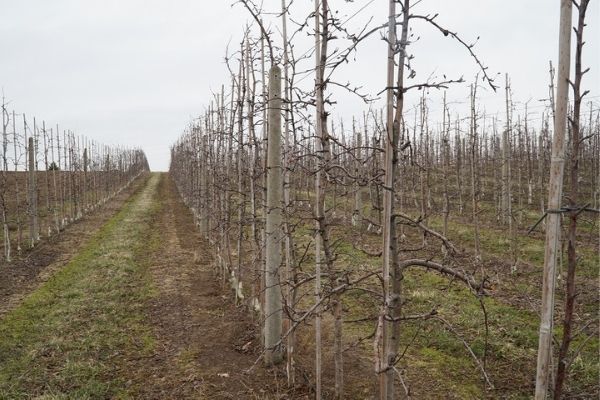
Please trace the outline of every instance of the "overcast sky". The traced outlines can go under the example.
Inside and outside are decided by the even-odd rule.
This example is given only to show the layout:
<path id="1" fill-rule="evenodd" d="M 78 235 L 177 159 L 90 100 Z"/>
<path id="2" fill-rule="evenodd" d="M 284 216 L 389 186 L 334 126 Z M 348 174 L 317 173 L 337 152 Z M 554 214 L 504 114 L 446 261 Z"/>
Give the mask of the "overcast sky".
<path id="1" fill-rule="evenodd" d="M 11 108 L 105 143 L 140 146 L 147 152 L 152 170 L 167 170 L 169 160 L 169 147 L 181 133 L 191 118 L 200 114 L 211 98 L 211 90 L 219 90 L 221 84 L 229 82 L 223 60 L 228 42 L 237 47 L 245 25 L 252 20 L 241 6 L 231 6 L 232 0 L 0 0 L 0 82 Z M 538 100 L 547 96 L 549 59 L 557 63 L 558 12 L 559 0 L 423 0 L 413 8 L 418 14 L 439 13 L 438 22 L 459 33 L 470 43 L 480 36 L 475 50 L 503 86 L 505 72 L 510 75 L 517 110 L 528 100 L 533 124 L 543 108 Z M 414 23 L 414 34 L 421 39 L 412 47 L 418 82 L 433 74 L 472 80 L 477 69 L 465 50 L 423 23 Z M 343 67 L 334 79 L 364 86 L 364 91 L 375 95 L 385 86 L 386 43 L 375 37 L 358 49 L 355 61 Z M 589 11 L 584 63 L 592 69 L 583 81 L 597 110 L 600 103 L 600 1 L 592 0 Z M 386 22 L 386 0 L 356 0 L 350 4 L 343 0 L 330 0 L 332 8 L 337 9 L 342 20 L 350 18 L 346 27 L 353 31 L 373 17 L 372 25 Z M 359 100 L 336 90 L 334 117 L 359 115 L 365 107 Z M 503 113 L 503 89 L 496 93 L 480 89 L 481 106 L 488 114 Z M 458 111 L 468 95 L 468 84 L 462 84 L 451 89 L 448 94 Z M 292 10 L 294 21 L 302 21 L 313 1 L 296 0 L 296 5 Z M 303 35 L 295 44 L 297 55 L 312 47 L 313 39 Z M 442 93 L 431 91 L 431 113 L 438 111 Z M 276 11 L 281 0 L 263 0 L 267 10 Z M 266 16 L 274 31 L 278 28 L 279 20 Z M 352 17 L 364 5 L 364 11 Z"/>

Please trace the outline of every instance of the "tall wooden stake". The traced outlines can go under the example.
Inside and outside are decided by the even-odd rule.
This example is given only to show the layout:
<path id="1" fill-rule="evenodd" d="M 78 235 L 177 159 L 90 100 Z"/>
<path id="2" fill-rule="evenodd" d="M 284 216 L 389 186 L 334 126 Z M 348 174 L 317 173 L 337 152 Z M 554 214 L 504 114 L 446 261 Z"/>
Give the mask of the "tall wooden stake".
<path id="1" fill-rule="evenodd" d="M 541 317 L 537 363 L 535 399 L 542 400 L 546 398 L 551 360 L 556 264 L 559 243 L 561 216 L 557 211 L 561 206 L 565 158 L 565 132 L 567 119 L 570 66 L 572 0 L 561 0 L 560 11 L 559 46 L 559 57 L 556 104 L 555 125 L 555 131 L 553 139 L 549 186 L 545 254 L 543 278 Z"/>
<path id="2" fill-rule="evenodd" d="M 282 332 L 282 303 L 279 271 L 282 261 L 281 243 L 282 239 L 282 176 L 281 153 L 281 69 L 277 66 L 272 66 L 269 73 L 269 94 L 268 115 L 269 119 L 268 132 L 267 173 L 267 204 L 266 227 L 266 259 L 265 288 L 265 327 L 264 332 L 265 354 L 265 364 L 271 365 L 280 363 L 283 359 L 280 347 Z"/>
<path id="3" fill-rule="evenodd" d="M 29 186 L 28 184 L 29 192 L 29 199 L 30 233 L 30 247 L 33 247 L 38 238 L 38 226 L 37 203 L 37 190 L 36 179 L 35 156 L 35 141 L 33 136 L 28 137 L 28 156 Z"/>

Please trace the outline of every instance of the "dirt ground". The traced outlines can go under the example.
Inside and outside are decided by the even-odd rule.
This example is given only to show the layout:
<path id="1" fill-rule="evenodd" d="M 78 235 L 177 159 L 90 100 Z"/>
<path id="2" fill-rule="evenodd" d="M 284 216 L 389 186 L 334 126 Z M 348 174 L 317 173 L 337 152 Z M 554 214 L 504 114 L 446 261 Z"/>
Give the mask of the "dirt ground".
<path id="1" fill-rule="evenodd" d="M 22 256 L 13 255 L 14 259 L 11 263 L 1 262 L 0 267 L 2 274 L 2 279 L 0 279 L 0 318 L 21 303 L 24 297 L 32 292 L 50 277 L 56 271 L 60 269 L 69 262 L 101 227 L 122 208 L 123 204 L 130 198 L 132 194 L 144 187 L 148 177 L 140 177 L 137 181 L 101 207 L 68 226 L 62 231 L 49 237 L 42 237 L 42 241 L 32 249 L 23 251 Z"/>
<path id="2" fill-rule="evenodd" d="M 159 235 L 158 244 L 152 251 L 144 255 L 155 286 L 158 292 L 148 306 L 148 325 L 153 327 L 156 342 L 154 355 L 139 361 L 131 380 L 133 385 L 138 387 L 138 398 L 149 399 L 236 399 L 290 398 L 285 392 L 285 375 L 281 369 L 265 370 L 259 363 L 250 374 L 244 373 L 258 361 L 260 343 L 256 343 L 255 325 L 246 311 L 237 307 L 221 286 L 212 269 L 212 259 L 208 242 L 201 238 L 194 225 L 192 216 L 181 200 L 171 179 L 164 173 L 159 184 L 157 196 L 162 201 L 161 212 L 156 215 L 152 231 Z"/>

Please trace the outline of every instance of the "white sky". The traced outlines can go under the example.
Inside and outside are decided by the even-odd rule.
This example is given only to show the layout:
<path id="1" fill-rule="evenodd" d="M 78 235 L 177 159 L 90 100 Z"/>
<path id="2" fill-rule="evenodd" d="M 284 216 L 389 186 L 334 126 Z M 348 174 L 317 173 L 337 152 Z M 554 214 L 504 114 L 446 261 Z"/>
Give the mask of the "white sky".
<path id="1" fill-rule="evenodd" d="M 232 0 L 101 0 L 0 0 L 0 83 L 12 108 L 107 144 L 141 146 L 147 153 L 153 170 L 168 169 L 169 149 L 191 118 L 198 115 L 211 98 L 211 92 L 229 81 L 223 62 L 226 43 L 236 48 L 241 39 L 245 24 L 253 21 L 241 5 L 231 7 Z M 500 73 L 497 83 L 502 87 L 497 93 L 480 90 L 481 106 L 488 114 L 503 113 L 504 73 L 510 74 L 516 109 L 523 109 L 523 102 L 531 99 L 532 124 L 543 108 L 538 100 L 547 96 L 549 59 L 556 65 L 559 0 L 423 0 L 412 9 L 416 13 L 439 13 L 438 21 L 470 42 L 481 36 L 475 50 L 493 74 Z M 418 73 L 416 81 L 425 79 L 432 73 L 471 80 L 477 70 L 465 50 L 423 23 L 413 23 L 414 33 L 421 38 L 412 48 Z M 385 86 L 386 44 L 376 36 L 358 49 L 356 61 L 343 67 L 334 79 L 362 86 L 367 93 L 375 94 Z M 592 91 L 589 98 L 598 110 L 600 102 L 600 9 L 598 0 L 593 0 L 588 11 L 584 63 L 592 69 L 584 78 L 584 86 Z M 345 25 L 352 30 L 373 16 L 373 25 L 386 22 L 387 0 L 355 0 L 352 4 L 342 0 L 330 0 L 332 8 L 339 10 L 340 19 L 344 20 L 369 3 L 365 10 Z M 343 115 L 345 119 L 360 115 L 365 108 L 360 101 L 341 91 L 333 91 L 336 102 L 334 116 Z M 311 0 L 296 0 L 292 18 L 301 22 L 312 5 Z M 468 83 L 454 87 L 447 93 L 450 100 L 464 102 L 468 93 Z M 303 35 L 295 44 L 297 55 L 312 47 L 313 38 Z M 431 92 L 431 114 L 439 113 L 442 93 Z M 277 11 L 281 0 L 263 0 L 267 11 Z M 266 20 L 276 29 L 280 21 L 267 15 Z"/>

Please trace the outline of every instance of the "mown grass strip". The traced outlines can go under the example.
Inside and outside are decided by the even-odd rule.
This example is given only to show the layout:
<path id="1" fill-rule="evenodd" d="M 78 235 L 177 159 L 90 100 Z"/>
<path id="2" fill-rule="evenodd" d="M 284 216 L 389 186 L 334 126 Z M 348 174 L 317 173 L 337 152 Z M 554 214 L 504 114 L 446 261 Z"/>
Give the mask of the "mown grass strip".
<path id="1" fill-rule="evenodd" d="M 493 395 L 509 398 L 529 398 L 532 389 L 539 330 L 539 316 L 529 308 L 505 302 L 501 299 L 490 297 L 484 300 L 488 315 L 489 333 L 487 348 L 487 371 L 497 388 Z M 412 375 L 434 377 L 437 392 L 429 394 L 434 397 L 449 393 L 458 398 L 483 398 L 488 395 L 480 373 L 461 341 L 455 335 L 433 320 L 427 321 L 403 321 L 401 328 L 401 350 L 409 346 L 402 365 L 410 365 L 409 382 Z M 407 302 L 403 311 L 408 315 L 424 314 L 435 308 L 467 341 L 477 356 L 482 360 L 485 352 L 485 329 L 483 312 L 476 297 L 460 284 L 449 285 L 448 279 L 431 272 L 416 269 L 406 271 L 404 275 L 404 295 Z M 587 393 L 598 381 L 598 357 L 599 341 L 595 336 L 586 341 L 585 347 L 575 360 L 571 372 L 570 390 L 577 393 Z M 351 235 L 334 230 L 333 237 L 337 238 L 335 250 L 337 258 L 335 263 L 339 268 L 356 272 L 369 267 L 376 268 L 381 261 L 356 249 L 352 243 Z M 367 316 L 377 315 L 380 305 L 368 292 L 350 291 L 342 296 L 347 320 L 358 320 Z M 347 324 L 345 328 L 350 341 L 370 336 L 373 332 L 375 321 Z M 489 245 L 484 254 L 500 257 L 502 251 L 492 245 L 505 239 L 492 229 L 481 228 L 482 246 Z M 458 243 L 469 246 L 472 242 L 472 226 L 450 223 L 451 237 L 460 237 Z M 297 225 L 295 243 L 301 247 L 310 241 L 312 231 L 310 225 Z M 525 287 L 503 288 L 516 295 L 535 289 L 526 281 Z M 363 236 L 361 246 L 373 250 L 368 245 L 378 241 L 377 237 Z M 372 344 L 369 339 L 363 346 L 366 355 L 372 353 Z M 586 339 L 588 335 L 581 335 L 576 340 L 576 348 Z M 305 268 L 311 271 L 312 258 L 305 260 Z M 561 337 L 561 326 L 557 323 L 555 330 L 557 337 Z M 518 238 L 524 242 L 534 242 L 538 239 Z M 378 282 L 372 281 L 373 288 L 377 288 Z M 437 228 L 432 217 L 431 225 Z"/>
<path id="2" fill-rule="evenodd" d="M 78 255 L 0 322 L 0 399 L 44 398 L 49 399 L 74 399 L 127 398 L 127 388 L 118 370 L 123 360 L 146 354 L 152 349 L 151 329 L 144 324 L 143 306 L 153 293 L 151 283 L 146 274 L 146 266 L 137 261 L 136 253 L 148 244 L 143 241 L 150 229 L 152 217 L 160 209 L 154 195 L 159 177 L 155 175 L 127 201 L 122 210 L 104 225 Z"/>

